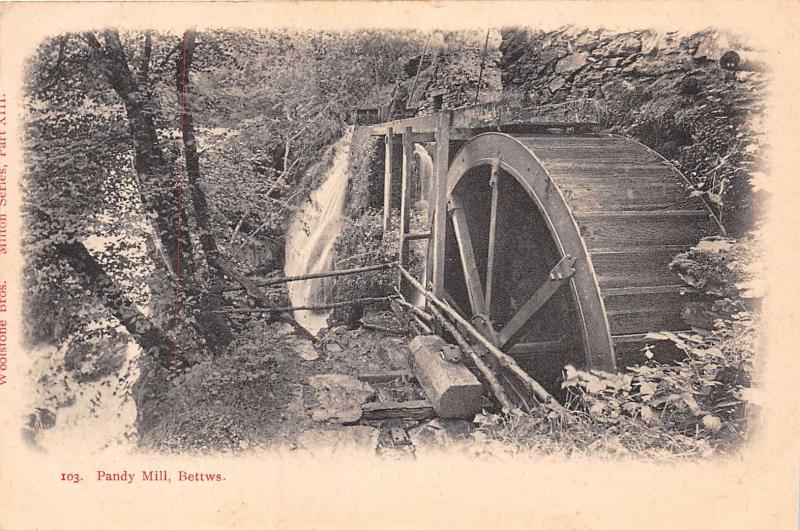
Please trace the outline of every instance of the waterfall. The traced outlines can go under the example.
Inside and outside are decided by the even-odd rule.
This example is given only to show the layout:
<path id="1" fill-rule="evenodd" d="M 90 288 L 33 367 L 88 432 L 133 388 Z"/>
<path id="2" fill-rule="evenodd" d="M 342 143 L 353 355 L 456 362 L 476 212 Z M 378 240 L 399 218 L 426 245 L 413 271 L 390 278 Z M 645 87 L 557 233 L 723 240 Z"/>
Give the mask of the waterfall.
<path id="1" fill-rule="evenodd" d="M 353 131 L 352 126 L 332 147 L 332 164 L 325 174 L 321 185 L 313 191 L 293 217 L 286 235 L 285 267 L 284 272 L 288 276 L 309 274 L 334 269 L 333 247 L 342 227 L 348 180 L 349 150 Z M 292 306 L 318 305 L 328 300 L 334 282 L 334 278 L 322 278 L 287 283 Z M 316 334 L 320 329 L 326 326 L 330 311 L 313 311 L 303 310 L 295 312 L 294 316 L 297 321 L 312 334 Z"/>

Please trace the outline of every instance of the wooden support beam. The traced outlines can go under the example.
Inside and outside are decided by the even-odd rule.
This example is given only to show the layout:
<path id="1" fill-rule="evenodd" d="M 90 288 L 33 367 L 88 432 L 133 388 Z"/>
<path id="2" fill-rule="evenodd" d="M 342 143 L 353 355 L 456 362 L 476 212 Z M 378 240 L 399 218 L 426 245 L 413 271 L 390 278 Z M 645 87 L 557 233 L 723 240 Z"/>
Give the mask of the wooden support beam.
<path id="1" fill-rule="evenodd" d="M 471 308 L 474 315 L 486 313 L 486 307 L 480 278 L 465 212 L 459 199 L 454 195 L 451 199 L 452 208 L 450 212 L 458 246 Z"/>
<path id="2" fill-rule="evenodd" d="M 498 208 L 499 192 L 499 175 L 500 159 L 499 156 L 492 161 L 490 180 L 490 185 L 492 192 L 491 199 L 490 220 L 487 261 L 485 295 L 485 313 L 490 315 L 491 309 L 491 303 L 494 272 L 494 266 L 496 251 L 496 239 Z"/>
<path id="3" fill-rule="evenodd" d="M 507 130 L 511 128 L 534 131 L 546 131 L 550 129 L 570 129 L 576 132 L 597 130 L 605 110 L 602 101 L 591 99 L 579 99 L 562 103 L 528 107 L 524 106 L 517 101 L 505 100 L 484 103 L 460 108 L 453 111 L 443 111 L 451 114 L 449 125 L 452 129 L 451 139 L 467 139 L 459 137 L 472 135 L 489 130 Z M 371 134 L 382 135 L 386 133 L 386 128 L 390 126 L 397 130 L 412 125 L 416 134 L 433 132 L 438 129 L 440 114 L 418 116 L 370 126 Z"/>
<path id="4" fill-rule="evenodd" d="M 435 142 L 435 132 L 413 132 L 411 136 L 412 143 L 431 143 Z M 394 145 L 402 145 L 403 141 L 400 135 L 394 135 L 393 140 Z M 373 132 L 372 136 L 385 136 L 385 131 L 383 132 Z M 403 127 L 404 130 L 407 127 Z"/>
<path id="5" fill-rule="evenodd" d="M 498 345 L 502 348 L 520 332 L 524 326 L 545 303 L 557 292 L 560 287 L 566 283 L 575 271 L 573 266 L 577 258 L 565 255 L 551 271 L 548 277 L 540 287 L 506 324 L 498 334 Z"/>
<path id="6" fill-rule="evenodd" d="M 503 408 L 510 410 L 514 408 L 513 404 L 509 399 L 505 391 L 495 375 L 486 363 L 480 357 L 453 324 L 448 321 L 442 314 L 440 310 L 431 304 L 431 311 L 444 327 L 453 337 L 472 362 L 476 368 L 481 374 L 500 403 Z"/>
<path id="7" fill-rule="evenodd" d="M 384 180 L 383 215 L 383 232 L 389 231 L 391 210 L 392 182 L 392 176 L 394 164 L 394 137 L 393 130 L 390 126 L 386 132 L 385 143 L 385 157 Z"/>
<path id="8" fill-rule="evenodd" d="M 410 241 L 413 240 L 426 239 L 430 238 L 431 234 L 430 230 L 425 232 L 411 232 L 407 234 L 406 235 L 406 239 Z"/>
<path id="9" fill-rule="evenodd" d="M 409 258 L 407 235 L 410 222 L 410 210 L 411 200 L 410 193 L 413 167 L 414 145 L 412 139 L 412 127 L 405 127 L 403 131 L 403 137 L 401 189 L 400 229 L 399 262 L 403 268 L 408 268 Z M 409 294 L 407 284 L 402 275 L 398 273 L 399 286 L 401 294 L 405 296 Z"/>
<path id="10" fill-rule="evenodd" d="M 444 295 L 444 271 L 445 263 L 444 259 L 447 213 L 447 174 L 449 167 L 449 135 L 452 115 L 452 111 L 443 111 L 439 114 L 436 132 L 436 156 L 434 162 L 435 203 L 435 214 L 433 231 L 434 239 L 432 281 L 434 295 L 440 298 Z"/>

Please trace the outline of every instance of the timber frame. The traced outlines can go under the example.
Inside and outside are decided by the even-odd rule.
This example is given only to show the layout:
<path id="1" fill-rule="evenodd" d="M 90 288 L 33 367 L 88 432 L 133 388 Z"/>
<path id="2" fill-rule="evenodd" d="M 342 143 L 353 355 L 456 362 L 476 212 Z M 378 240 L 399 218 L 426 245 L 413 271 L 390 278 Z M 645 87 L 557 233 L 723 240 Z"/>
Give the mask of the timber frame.
<path id="1" fill-rule="evenodd" d="M 450 165 L 451 143 L 462 143 L 482 133 L 491 131 L 542 132 L 557 130 L 576 133 L 599 131 L 598 119 L 603 111 L 597 101 L 588 99 L 567 103 L 534 108 L 523 107 L 513 102 L 503 101 L 484 103 L 453 110 L 444 110 L 434 114 L 403 119 L 367 126 L 373 136 L 382 136 L 386 146 L 385 150 L 383 198 L 383 229 L 388 231 L 391 215 L 391 201 L 393 181 L 397 178 L 398 159 L 402 161 L 401 183 L 400 236 L 399 264 L 405 268 L 408 264 L 408 241 L 432 238 L 433 248 L 433 263 L 431 276 L 425 278 L 423 284 L 431 287 L 435 296 L 444 297 L 444 252 L 446 216 L 433 214 L 432 231 L 417 233 L 407 232 L 410 213 L 410 176 L 415 144 L 435 143 L 432 212 L 447 212 L 447 174 Z M 405 283 L 401 276 L 401 292 L 405 293 Z"/>
<path id="2" fill-rule="evenodd" d="M 392 182 L 400 178 L 400 270 L 408 271 L 409 240 L 429 239 L 428 266 L 420 283 L 432 296 L 471 318 L 471 325 L 492 344 L 515 357 L 535 360 L 545 355 L 579 349 L 587 367 L 611 371 L 641 350 L 646 332 L 658 329 L 679 331 L 687 329 L 680 318 L 683 288 L 679 279 L 667 268 L 672 256 L 694 244 L 700 237 L 724 232 L 707 204 L 686 192 L 686 178 L 658 154 L 634 140 L 599 132 L 603 108 L 595 100 L 581 100 L 552 106 L 525 108 L 508 101 L 493 102 L 367 126 L 372 135 L 385 138 L 384 205 L 384 229 L 390 226 Z M 535 292 L 524 294 L 526 301 L 498 331 L 493 328 L 492 308 L 495 261 L 499 180 L 511 181 L 543 218 L 558 253 Z M 490 191 L 475 190 L 492 210 L 483 227 L 488 229 L 485 266 L 485 289 L 479 273 L 459 184 L 463 175 L 479 169 L 486 172 Z M 569 292 L 577 319 L 579 343 L 570 343 L 566 335 L 557 340 L 537 338 L 538 342 L 525 342 L 526 324 L 557 293 Z M 430 232 L 409 232 L 411 172 L 416 144 L 433 144 L 433 171 L 429 206 Z M 445 257 L 447 230 L 451 218 L 465 282 L 466 296 L 457 301 L 445 289 L 445 267 L 453 265 Z M 400 273 L 400 293 L 409 294 L 410 277 Z M 436 321 L 435 332 L 443 332 Z"/>

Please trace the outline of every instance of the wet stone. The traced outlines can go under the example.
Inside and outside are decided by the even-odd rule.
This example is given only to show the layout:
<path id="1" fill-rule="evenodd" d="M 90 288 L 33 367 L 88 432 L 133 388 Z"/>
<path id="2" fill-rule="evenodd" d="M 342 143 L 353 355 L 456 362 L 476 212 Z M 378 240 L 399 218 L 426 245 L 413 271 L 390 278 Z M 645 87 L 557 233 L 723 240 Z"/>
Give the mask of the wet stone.
<path id="1" fill-rule="evenodd" d="M 318 359 L 319 355 L 312 341 L 307 339 L 299 339 L 292 342 L 292 347 L 297 354 L 304 360 L 311 361 Z"/>
<path id="2" fill-rule="evenodd" d="M 338 423 L 355 423 L 362 417 L 362 404 L 375 395 L 375 391 L 371 385 L 352 376 L 343 374 L 324 374 L 310 377 L 309 383 L 316 391 L 319 405 L 312 409 L 311 416 L 316 421 L 328 421 Z"/>

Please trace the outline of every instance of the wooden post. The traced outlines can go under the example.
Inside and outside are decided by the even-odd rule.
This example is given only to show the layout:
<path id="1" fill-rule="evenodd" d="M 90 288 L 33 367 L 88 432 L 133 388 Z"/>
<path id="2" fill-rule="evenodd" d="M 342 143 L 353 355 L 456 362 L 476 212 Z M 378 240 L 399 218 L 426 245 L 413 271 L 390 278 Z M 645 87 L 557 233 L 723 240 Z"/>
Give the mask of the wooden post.
<path id="1" fill-rule="evenodd" d="M 449 166 L 449 137 L 452 112 L 445 110 L 440 113 L 436 131 L 436 155 L 434 163 L 435 201 L 435 214 L 433 232 L 433 264 L 432 279 L 434 295 L 440 298 L 444 296 L 444 259 L 447 213 L 447 174 Z"/>
<path id="2" fill-rule="evenodd" d="M 392 175 L 394 163 L 393 150 L 393 130 L 390 126 L 387 131 L 385 138 L 385 162 L 384 185 L 383 216 L 383 231 L 386 232 L 389 230 L 389 225 L 391 209 L 392 187 Z"/>
<path id="3" fill-rule="evenodd" d="M 399 257 L 399 261 L 402 267 L 408 268 L 408 245 L 406 237 L 408 233 L 410 221 L 410 193 L 413 165 L 414 145 L 412 137 L 412 127 L 404 127 L 402 139 L 403 152 L 401 186 L 400 240 Z M 407 286 L 402 274 L 398 273 L 399 279 L 400 292 L 404 295 L 408 294 L 407 290 Z"/>

